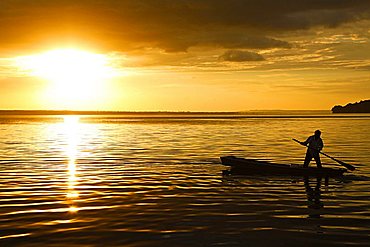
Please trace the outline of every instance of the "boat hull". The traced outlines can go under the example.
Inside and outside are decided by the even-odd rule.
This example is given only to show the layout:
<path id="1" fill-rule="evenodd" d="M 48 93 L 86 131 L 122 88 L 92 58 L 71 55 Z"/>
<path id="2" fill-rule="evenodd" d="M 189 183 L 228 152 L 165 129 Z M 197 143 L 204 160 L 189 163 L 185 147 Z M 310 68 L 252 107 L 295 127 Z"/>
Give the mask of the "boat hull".
<path id="1" fill-rule="evenodd" d="M 306 176 L 327 177 L 338 177 L 342 176 L 348 170 L 341 168 L 336 169 L 332 168 L 322 168 L 312 167 L 304 168 L 303 166 L 295 165 L 280 164 L 272 163 L 264 161 L 260 161 L 253 159 L 248 159 L 240 158 L 232 156 L 226 156 L 220 158 L 223 165 L 231 167 L 230 172 L 234 174 L 258 174 L 281 175 Z"/>

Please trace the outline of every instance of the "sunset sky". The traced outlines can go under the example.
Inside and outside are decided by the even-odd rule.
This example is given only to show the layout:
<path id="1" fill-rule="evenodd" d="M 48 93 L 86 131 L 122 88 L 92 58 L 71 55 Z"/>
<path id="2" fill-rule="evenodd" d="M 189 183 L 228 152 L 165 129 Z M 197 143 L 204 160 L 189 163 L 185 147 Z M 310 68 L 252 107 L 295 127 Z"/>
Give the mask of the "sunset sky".
<path id="1" fill-rule="evenodd" d="M 85 110 L 160 111 L 233 111 L 275 109 L 328 109 L 337 104 L 344 104 L 370 98 L 370 0 L 188 0 L 122 0 L 0 0 L 0 109 L 60 109 Z"/>

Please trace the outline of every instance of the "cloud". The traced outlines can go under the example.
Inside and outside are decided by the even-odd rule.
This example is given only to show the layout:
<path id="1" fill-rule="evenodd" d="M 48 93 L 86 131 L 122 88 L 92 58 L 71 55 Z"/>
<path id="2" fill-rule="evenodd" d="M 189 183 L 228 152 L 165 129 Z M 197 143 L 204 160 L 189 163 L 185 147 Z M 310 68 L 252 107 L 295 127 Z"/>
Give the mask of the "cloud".
<path id="1" fill-rule="evenodd" d="M 218 45 L 224 48 L 228 48 L 233 49 L 237 48 L 252 49 L 258 49 L 281 48 L 291 48 L 291 46 L 288 42 L 272 38 L 262 36 L 252 35 L 236 32 L 232 33 L 233 32 L 224 32 L 222 33 L 211 34 L 208 39 L 203 39 L 203 43 L 205 44 L 209 43 L 214 45 Z"/>
<path id="2" fill-rule="evenodd" d="M 235 50 L 229 50 L 219 57 L 221 60 L 235 62 L 257 61 L 261 61 L 266 60 L 260 54 L 252 52 L 247 51 Z"/>
<path id="3" fill-rule="evenodd" d="M 43 0 L 24 1 L 2 0 L 0 6 L 0 41 L 1 49 L 24 50 L 37 48 L 42 49 L 49 46 L 76 44 L 81 44 L 109 51 L 125 51 L 142 50 L 146 48 L 159 48 L 169 52 L 183 52 L 192 47 L 213 46 L 229 49 L 254 49 L 287 48 L 291 46 L 288 42 L 277 38 L 281 33 L 317 27 L 336 27 L 342 24 L 370 18 L 370 0 L 338 0 L 334 1 L 322 0 L 286 0 L 283 5 L 280 1 L 272 0 L 205 0 L 201 1 L 195 0 L 159 0 L 155 1 L 147 0 L 118 1 L 114 0 L 82 0 L 78 1 L 66 0 L 51 1 Z"/>
<path id="4" fill-rule="evenodd" d="M 216 32 L 208 31 L 210 32 L 198 33 L 194 33 L 180 34 L 173 37 L 168 37 L 155 45 L 158 47 L 168 52 L 183 52 L 187 51 L 191 47 L 200 46 L 219 47 L 229 49 L 258 49 L 281 48 L 291 48 L 292 46 L 288 42 L 268 37 L 253 35 L 244 34 L 239 32 L 226 32 L 214 31 Z"/>

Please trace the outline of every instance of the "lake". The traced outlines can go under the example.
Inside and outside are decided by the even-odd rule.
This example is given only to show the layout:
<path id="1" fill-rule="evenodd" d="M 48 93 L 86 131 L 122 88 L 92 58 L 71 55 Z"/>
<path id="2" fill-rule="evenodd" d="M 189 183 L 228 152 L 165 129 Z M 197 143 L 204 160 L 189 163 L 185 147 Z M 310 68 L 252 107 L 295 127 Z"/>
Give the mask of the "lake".
<path id="1" fill-rule="evenodd" d="M 0 115 L 0 246 L 272 246 L 336 246 L 340 245 L 357 246 L 367 246 L 370 242 L 370 114 L 351 115 L 313 114 L 298 114 L 291 115 L 266 114 L 234 115 L 148 114 L 93 116 L 72 116 Z M 289 164 L 302 164 L 306 149 L 290 139 L 295 138 L 303 141 L 317 129 L 321 129 L 325 146 L 323 152 L 357 167 L 354 172 L 337 179 L 330 179 L 327 183 L 318 179 L 286 176 L 223 176 L 222 171 L 228 168 L 220 165 L 219 156 L 232 155 Z M 322 156 L 323 165 L 327 167 L 340 167 L 332 160 Z"/>

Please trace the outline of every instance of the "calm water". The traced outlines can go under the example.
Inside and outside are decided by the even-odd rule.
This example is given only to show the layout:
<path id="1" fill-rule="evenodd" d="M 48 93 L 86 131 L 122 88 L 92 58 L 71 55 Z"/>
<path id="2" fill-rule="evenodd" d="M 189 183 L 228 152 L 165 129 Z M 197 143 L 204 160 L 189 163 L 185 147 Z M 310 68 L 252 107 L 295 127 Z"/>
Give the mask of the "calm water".
<path id="1" fill-rule="evenodd" d="M 0 246 L 218 246 L 313 246 L 338 246 L 338 244 L 366 246 L 370 243 L 370 115 L 343 117 L 324 116 L 306 117 L 252 116 L 241 118 L 202 116 L 191 117 L 135 116 L 80 117 L 0 116 Z M 356 166 L 358 170 L 342 179 L 332 179 L 326 184 L 313 178 L 307 181 L 300 177 L 232 176 L 222 177 L 222 171 L 226 168 L 219 164 L 219 155 L 233 155 L 289 163 L 302 163 L 305 149 L 293 142 L 290 138 L 304 139 L 318 128 L 322 130 L 326 153 Z M 336 166 L 331 160 L 323 157 L 323 162 L 330 166 Z"/>

